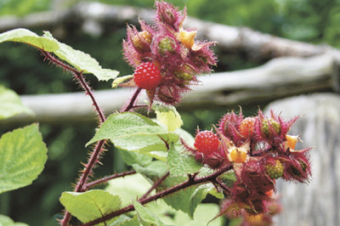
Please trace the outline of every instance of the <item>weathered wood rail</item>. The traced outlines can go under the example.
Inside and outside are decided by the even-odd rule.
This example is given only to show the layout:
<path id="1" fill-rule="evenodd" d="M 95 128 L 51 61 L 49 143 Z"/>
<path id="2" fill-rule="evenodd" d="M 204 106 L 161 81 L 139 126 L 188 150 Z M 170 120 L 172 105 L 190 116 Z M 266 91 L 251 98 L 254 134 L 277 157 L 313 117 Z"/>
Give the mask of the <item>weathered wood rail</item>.
<path id="1" fill-rule="evenodd" d="M 238 105 L 255 105 L 264 104 L 280 98 L 307 93 L 328 91 L 333 92 L 337 92 L 340 90 L 337 64 L 335 64 L 333 57 L 326 55 L 307 58 L 289 57 L 275 59 L 262 66 L 256 68 L 231 72 L 217 73 L 200 77 L 201 84 L 192 87 L 193 91 L 188 93 L 184 96 L 183 101 L 177 108 L 181 111 L 191 111 L 194 109 L 210 109 L 234 107 Z M 95 114 L 91 108 L 91 104 L 90 98 L 85 96 L 83 92 L 48 95 L 26 95 L 22 96 L 23 103 L 32 109 L 35 113 L 35 117 L 24 115 L 17 116 L 4 121 L 0 121 L 0 124 L 13 123 L 28 123 L 33 121 L 53 123 L 65 123 L 90 122 L 95 120 Z M 120 109 L 132 95 L 134 89 L 114 89 L 95 92 L 95 96 L 106 115 Z M 141 103 L 147 98 L 144 93 L 139 99 Z"/>
<path id="2" fill-rule="evenodd" d="M 289 134 L 300 134 L 304 143 L 297 143 L 297 149 L 301 149 L 307 147 L 314 147 L 310 153 L 312 165 L 312 180 L 307 184 L 288 183 L 279 179 L 277 184 L 284 210 L 275 220 L 277 226 L 285 226 L 289 225 L 300 226 L 318 226 L 323 225 L 332 226 L 336 226 L 340 225 L 340 96 L 336 94 L 325 93 L 323 94 L 302 95 L 298 97 L 288 98 L 271 103 L 271 107 L 277 111 L 281 112 L 284 117 L 292 118 L 297 115 L 303 116 L 292 126 Z"/>
<path id="3" fill-rule="evenodd" d="M 8 16 L 0 18 L 0 32 L 20 27 L 32 29 L 48 29 L 58 39 L 62 38 L 67 31 L 67 27 L 72 27 L 72 29 L 80 29 L 84 32 L 94 36 L 100 36 L 105 31 L 111 30 L 112 27 L 122 26 L 126 26 L 126 22 L 136 24 L 139 18 L 148 22 L 152 22 L 154 15 L 154 11 L 150 9 L 146 9 L 129 6 L 121 6 L 107 5 L 96 2 L 81 2 L 72 8 L 67 10 L 59 10 L 36 13 L 23 17 Z M 286 39 L 263 33 L 244 27 L 235 27 L 203 21 L 189 16 L 184 23 L 184 27 L 198 28 L 198 38 L 214 41 L 218 42 L 218 47 L 230 51 L 237 52 L 241 51 L 245 52 L 249 55 L 258 59 L 263 58 L 267 59 L 285 56 L 295 56 L 306 57 L 324 54 L 332 55 L 337 62 L 340 62 L 340 50 L 326 45 L 317 45 L 296 41 Z"/>

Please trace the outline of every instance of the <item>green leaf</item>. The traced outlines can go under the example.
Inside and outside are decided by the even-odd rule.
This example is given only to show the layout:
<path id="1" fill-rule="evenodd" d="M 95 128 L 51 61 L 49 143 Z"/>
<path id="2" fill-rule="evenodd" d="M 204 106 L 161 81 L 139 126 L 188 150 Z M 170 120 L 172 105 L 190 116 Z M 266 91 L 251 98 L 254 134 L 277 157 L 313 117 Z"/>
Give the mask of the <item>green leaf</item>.
<path id="1" fill-rule="evenodd" d="M 155 110 L 157 117 L 157 119 L 160 123 L 165 125 L 168 129 L 168 131 L 172 132 L 179 128 L 183 125 L 183 122 L 180 115 L 177 111 L 175 107 L 168 105 L 166 105 L 154 103 L 153 105 L 153 109 Z"/>
<path id="2" fill-rule="evenodd" d="M 149 164 L 145 166 L 141 166 L 137 164 L 134 164 L 133 167 L 137 172 L 143 175 L 151 181 L 154 182 L 167 173 L 168 169 L 168 167 L 166 163 L 161 161 L 154 161 Z"/>
<path id="3" fill-rule="evenodd" d="M 0 43 L 7 41 L 11 41 L 18 42 L 26 43 L 28 44 L 44 50 L 48 52 L 52 52 L 58 50 L 59 46 L 58 42 L 54 39 L 49 37 L 41 37 L 29 30 L 21 28 L 11 30 L 0 34 Z"/>
<path id="4" fill-rule="evenodd" d="M 201 201 L 205 198 L 208 193 L 210 193 L 214 195 L 221 196 L 221 194 L 217 195 L 217 192 L 215 188 L 212 184 L 204 184 L 202 185 L 194 185 L 167 196 L 163 198 L 166 203 L 176 210 L 180 210 L 187 214 L 192 219 L 196 208 Z M 183 177 L 177 176 L 179 177 L 169 177 L 162 183 L 160 185 L 157 190 L 160 191 L 167 189 L 184 182 L 189 178 Z"/>
<path id="5" fill-rule="evenodd" d="M 26 113 L 31 115 L 35 114 L 27 107 L 23 105 L 20 98 L 15 92 L 0 85 L 0 120 L 8 118 L 16 115 L 22 113 Z"/>
<path id="6" fill-rule="evenodd" d="M 108 81 L 108 80 L 116 78 L 118 76 L 119 72 L 115 70 L 105 69 L 102 68 L 97 61 L 88 54 L 85 54 L 84 52 L 77 50 L 75 50 L 71 47 L 65 44 L 61 43 L 59 43 L 59 49 L 53 52 L 59 57 L 59 58 L 67 62 L 78 70 L 83 72 L 84 73 L 91 73 L 95 75 L 98 79 L 100 81 Z M 45 32 L 45 33 L 44 37 L 55 40 L 50 32 Z"/>
<path id="7" fill-rule="evenodd" d="M 81 193 L 77 192 L 63 192 L 61 198 L 60 196 L 60 201 L 67 211 L 68 211 L 74 216 L 78 218 L 81 222 L 86 223 L 104 216 L 110 213 L 120 209 L 121 205 L 121 201 L 119 196 L 114 196 L 107 191 L 99 190 L 93 190 Z M 102 223 L 96 225 L 103 226 L 108 224 Z"/>
<path id="8" fill-rule="evenodd" d="M 122 206 L 126 206 L 132 203 L 131 201 L 141 197 L 151 188 L 152 184 L 140 174 L 134 174 L 136 175 L 127 176 L 123 178 L 119 178 L 109 181 L 109 185 L 104 189 L 115 195 L 121 197 L 122 202 Z M 170 207 L 161 199 L 147 204 L 147 208 L 154 213 L 157 214 L 162 221 L 170 224 L 173 222 L 169 215 L 174 215 L 175 211 Z M 154 196 L 155 191 L 150 194 Z"/>
<path id="9" fill-rule="evenodd" d="M 194 137 L 192 135 L 186 131 L 180 128 L 176 130 L 175 133 L 179 135 L 181 139 L 183 139 L 186 143 L 188 145 L 191 147 L 194 147 L 194 143 L 195 141 Z"/>
<path id="10" fill-rule="evenodd" d="M 152 157 L 142 154 L 136 152 L 132 152 L 119 149 L 118 149 L 122 157 L 124 162 L 128 165 L 131 166 L 135 164 L 137 164 L 143 166 L 144 166 L 152 162 Z"/>
<path id="11" fill-rule="evenodd" d="M 10 218 L 6 216 L 2 215 L 0 215 L 0 226 L 28 226 L 28 224 L 22 223 L 16 223 Z"/>
<path id="12" fill-rule="evenodd" d="M 115 88 L 119 86 L 119 84 L 120 84 L 126 81 L 127 80 L 129 80 L 133 78 L 135 76 L 131 75 L 129 75 L 125 76 L 119 77 L 114 80 L 112 84 L 112 88 Z"/>
<path id="13" fill-rule="evenodd" d="M 38 130 L 38 124 L 33 124 L 22 129 L 18 129 L 3 135 L 0 140 L 0 193 L 26 186 L 32 183 L 42 171 L 47 158 L 47 149 Z"/>
<path id="14" fill-rule="evenodd" d="M 133 201 L 133 204 L 137 213 L 140 223 L 144 226 L 165 226 L 168 224 L 163 223 L 156 214 L 155 214 L 146 208 L 138 202 L 137 201 Z"/>
<path id="15" fill-rule="evenodd" d="M 219 180 L 220 178 L 224 184 L 229 187 L 231 187 L 237 179 L 235 172 L 232 170 L 230 171 L 229 171 L 219 176 Z"/>
<path id="16" fill-rule="evenodd" d="M 111 224 L 107 226 L 140 226 L 140 225 L 137 215 L 136 216 L 132 218 L 126 216 L 126 215 L 122 215 L 118 217 L 118 219 Z"/>
<path id="17" fill-rule="evenodd" d="M 194 214 L 193 220 L 189 220 L 191 219 L 185 214 L 181 212 L 177 212 L 174 218 L 176 225 L 187 226 L 220 226 L 224 225 L 223 222 L 223 218 L 219 217 L 211 221 L 213 218 L 219 214 L 219 205 L 210 203 L 208 204 L 199 204 Z"/>
<path id="18" fill-rule="evenodd" d="M 115 146 L 128 151 L 134 151 L 157 157 L 157 153 L 154 151 L 168 151 L 166 143 L 174 142 L 179 139 L 178 135 L 174 133 L 169 133 L 166 128 L 160 126 L 156 123 L 149 119 L 141 115 L 134 113 L 128 113 L 118 113 L 110 115 L 108 119 L 102 124 L 100 128 L 95 135 L 87 144 L 88 145 L 94 142 L 105 139 L 110 139 L 115 145 Z M 160 158 L 164 158 L 162 155 Z"/>
<path id="19" fill-rule="evenodd" d="M 185 175 L 194 173 L 199 171 L 203 166 L 201 163 L 197 162 L 193 156 L 188 155 L 184 153 L 184 149 L 183 145 L 178 142 L 175 144 L 171 144 L 167 159 L 168 165 L 169 165 L 169 169 L 171 176 L 185 176 Z"/>
<path id="20" fill-rule="evenodd" d="M 123 178 L 117 178 L 108 182 L 108 186 L 104 189 L 114 195 L 116 195 L 120 197 L 121 198 L 122 206 L 126 206 L 130 204 L 132 199 L 136 199 L 141 197 L 148 191 L 151 186 L 151 185 L 143 176 L 139 174 L 135 174 L 135 175 L 126 176 Z"/>

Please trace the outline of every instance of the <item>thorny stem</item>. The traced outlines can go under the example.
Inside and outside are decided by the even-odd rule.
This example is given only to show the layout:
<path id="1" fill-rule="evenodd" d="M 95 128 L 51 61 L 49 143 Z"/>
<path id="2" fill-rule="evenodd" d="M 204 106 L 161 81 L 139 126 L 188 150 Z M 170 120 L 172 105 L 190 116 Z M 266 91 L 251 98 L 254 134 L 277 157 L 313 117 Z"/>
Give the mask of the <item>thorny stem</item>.
<path id="1" fill-rule="evenodd" d="M 94 186 L 108 182 L 108 181 L 116 178 L 123 177 L 134 174 L 137 172 L 134 170 L 130 170 L 132 171 L 129 171 L 117 174 L 117 173 L 113 175 L 107 176 L 92 182 L 86 183 L 84 186 L 84 191 L 86 191 L 90 188 Z"/>
<path id="2" fill-rule="evenodd" d="M 215 181 L 223 190 L 226 194 L 230 194 L 231 192 L 229 188 L 218 178 L 216 178 Z"/>
<path id="3" fill-rule="evenodd" d="M 194 185 L 208 182 L 212 182 L 212 183 L 216 182 L 216 178 L 223 173 L 232 169 L 232 165 L 226 165 L 212 174 L 208 176 L 199 178 L 190 178 L 186 181 L 178 185 L 165 190 L 158 193 L 148 198 L 139 199 L 138 201 L 143 205 L 161 198 L 165 197 L 165 196 L 176 192 L 180 190 Z M 122 214 L 135 210 L 133 205 L 129 205 L 117 211 L 115 211 L 102 217 L 87 223 L 80 225 L 83 226 L 92 226 L 105 221 L 113 218 Z"/>
<path id="4" fill-rule="evenodd" d="M 126 112 L 130 110 L 135 107 L 134 104 L 136 100 L 142 89 L 143 88 L 138 87 L 134 94 L 129 103 L 125 108 L 125 109 L 120 112 Z"/>
<path id="5" fill-rule="evenodd" d="M 159 180 L 155 182 L 152 186 L 139 200 L 142 200 L 148 197 L 151 192 L 156 188 L 170 175 L 169 171 L 164 175 L 159 179 Z"/>
<path id="6" fill-rule="evenodd" d="M 66 64 L 52 55 L 51 53 L 41 50 L 42 54 L 46 57 L 44 58 L 47 59 L 58 66 L 63 68 L 63 70 L 67 71 L 72 73 L 86 93 L 91 99 L 100 120 L 101 125 L 106 119 L 106 118 L 102 110 L 99 106 L 94 96 L 90 87 L 83 76 L 82 72 L 81 72 L 74 68 Z M 96 145 L 94 151 L 93 151 L 87 164 L 85 164 L 85 169 L 83 170 L 79 180 L 74 190 L 76 192 L 81 192 L 85 191 L 84 186 L 95 165 L 99 160 L 100 154 L 102 153 L 105 142 L 105 140 L 100 140 Z M 61 221 L 61 226 L 67 226 L 68 223 L 72 215 L 66 210 L 64 217 Z"/>
<path id="7" fill-rule="evenodd" d="M 63 70 L 71 72 L 78 81 L 79 83 L 86 93 L 86 95 L 89 95 L 92 101 L 101 123 L 102 123 L 106 120 L 105 116 L 103 112 L 99 106 L 94 96 L 90 87 L 84 78 L 82 72 L 81 72 L 74 68 L 66 64 L 60 60 L 56 58 L 50 53 L 43 50 L 41 50 L 42 54 L 46 57 L 44 58 L 47 59 L 58 66 L 63 68 Z"/>

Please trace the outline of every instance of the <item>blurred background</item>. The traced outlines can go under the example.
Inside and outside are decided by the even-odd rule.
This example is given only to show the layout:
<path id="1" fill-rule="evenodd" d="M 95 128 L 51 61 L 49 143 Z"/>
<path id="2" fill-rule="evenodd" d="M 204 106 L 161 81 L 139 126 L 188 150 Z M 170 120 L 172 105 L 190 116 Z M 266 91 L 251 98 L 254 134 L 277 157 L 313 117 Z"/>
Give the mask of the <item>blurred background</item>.
<path id="1" fill-rule="evenodd" d="M 247 27 L 262 32 L 289 39 L 322 45 L 328 45 L 340 48 L 340 1 L 334 0 L 218 0 L 168 0 L 181 9 L 187 5 L 188 16 L 203 20 L 238 27 Z M 39 225 L 50 226 L 57 225 L 55 220 L 62 211 L 62 207 L 58 200 L 62 191 L 73 190 L 72 183 L 74 183 L 82 166 L 79 162 L 86 162 L 89 150 L 84 147 L 85 143 L 93 137 L 96 123 L 76 123 L 58 124 L 40 123 L 40 129 L 48 148 L 48 159 L 45 169 L 33 185 L 0 195 L 0 214 L 8 215 L 16 221 L 24 222 L 30 225 Z M 21 44 L 9 42 L 0 43 L 0 83 L 22 95 L 69 93 L 79 91 L 79 87 L 75 83 L 71 76 L 43 61 L 43 57 L 34 48 Z M 126 35 L 126 25 L 124 21 L 107 27 L 97 34 L 84 32 L 82 25 L 75 19 L 70 18 L 62 26 L 52 25 L 47 27 L 38 25 L 29 29 L 41 35 L 43 30 L 50 30 L 58 40 L 89 54 L 97 60 L 103 68 L 110 68 L 120 71 L 120 75 L 127 75 L 133 73 L 132 69 L 123 60 L 121 44 Z M 82 1 L 71 0 L 0 0 L 0 28 L 10 18 L 23 18 L 35 13 L 46 11 L 59 11 L 71 9 Z M 248 69 L 264 64 L 271 59 L 264 57 L 250 56 L 245 52 L 220 48 L 217 44 L 214 49 L 218 58 L 218 65 L 212 69 L 216 72 L 221 72 Z M 181 113 L 184 124 L 183 128 L 194 135 L 197 127 L 210 130 L 212 124 L 217 124 L 219 119 L 226 113 L 231 110 L 221 107 L 213 110 L 205 109 L 196 109 L 191 112 L 185 111 Z M 118 172 L 128 170 L 111 146 L 102 160 L 103 166 L 95 170 L 95 178 Z M 102 0 L 97 2 L 114 5 L 127 5 L 152 9 L 154 4 L 153 0 Z M 103 90 L 111 88 L 111 82 L 98 82 L 94 76 L 88 74 L 87 78 L 94 90 Z M 258 110 L 258 106 L 265 107 L 264 103 L 259 104 L 254 103 L 248 106 L 242 106 L 244 115 L 252 115 Z M 7 132 L 24 125 L 4 125 L 0 124 L 0 134 Z"/>

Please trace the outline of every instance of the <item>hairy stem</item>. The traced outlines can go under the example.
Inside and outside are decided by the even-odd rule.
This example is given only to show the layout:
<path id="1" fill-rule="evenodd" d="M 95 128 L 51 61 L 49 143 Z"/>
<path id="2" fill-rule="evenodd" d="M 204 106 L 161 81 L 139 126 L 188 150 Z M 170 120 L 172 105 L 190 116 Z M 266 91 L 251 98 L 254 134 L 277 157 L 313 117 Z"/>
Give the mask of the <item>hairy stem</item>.
<path id="1" fill-rule="evenodd" d="M 212 182 L 212 183 L 216 182 L 216 178 L 220 175 L 227 171 L 232 169 L 232 165 L 226 165 L 209 176 L 198 178 L 188 177 L 190 178 L 186 181 L 182 183 L 171 188 L 167 189 L 147 198 L 139 199 L 138 201 L 143 205 L 156 200 L 160 198 L 162 198 L 170 194 L 172 194 L 178 191 L 194 185 L 200 184 L 208 182 Z M 117 211 L 115 211 L 102 217 L 87 223 L 80 225 L 83 226 L 92 226 L 102 222 L 104 222 L 108 220 L 131 211 L 135 210 L 133 205 L 129 205 Z"/>
<path id="2" fill-rule="evenodd" d="M 140 199 L 141 200 L 142 200 L 148 197 L 151 192 L 156 188 L 170 175 L 169 171 L 164 175 L 159 179 L 159 180 L 155 182 L 152 186 Z"/>
<path id="3" fill-rule="evenodd" d="M 129 103 L 121 112 L 126 112 L 130 110 L 135 107 L 134 104 L 136 100 L 142 89 L 143 88 L 138 87 L 134 94 Z"/>
<path id="4" fill-rule="evenodd" d="M 94 186 L 108 182 L 108 181 L 116 178 L 123 177 L 134 174 L 137 172 L 134 170 L 130 170 L 132 171 L 129 171 L 117 174 L 117 173 L 113 175 L 104 177 L 95 181 L 87 183 L 84 186 L 84 191 L 86 191 L 90 188 Z"/>
<path id="5" fill-rule="evenodd" d="M 43 50 L 41 50 L 42 54 L 46 57 L 44 58 L 47 59 L 51 62 L 55 64 L 59 67 L 63 68 L 63 70 L 67 71 L 72 73 L 86 93 L 86 95 L 89 95 L 92 101 L 93 105 L 94 106 L 100 120 L 100 123 L 103 123 L 106 119 L 104 114 L 102 110 L 99 106 L 93 94 L 92 90 L 88 84 L 83 76 L 82 72 L 81 72 L 76 69 L 71 67 L 55 57 L 50 53 Z"/>
<path id="6" fill-rule="evenodd" d="M 229 195 L 231 192 L 229 188 L 218 178 L 215 179 L 217 180 L 215 180 L 218 185 L 222 188 L 225 193 Z"/>
<path id="7" fill-rule="evenodd" d="M 95 108 L 101 124 L 106 120 L 106 118 L 102 110 L 99 106 L 93 94 L 92 90 L 88 84 L 83 76 L 82 72 L 81 72 L 65 63 L 55 57 L 51 53 L 41 50 L 42 54 L 51 62 L 59 67 L 63 68 L 64 71 L 71 72 L 77 81 L 87 94 L 85 95 L 89 95 Z M 85 164 L 85 169 L 83 170 L 79 180 L 74 190 L 76 192 L 81 192 L 85 191 L 84 186 L 88 179 L 89 175 L 91 175 L 93 169 L 95 165 L 99 160 L 100 155 L 104 150 L 103 148 L 106 140 L 100 140 L 96 145 L 94 150 L 91 155 L 87 164 Z M 70 219 L 72 215 L 66 210 L 64 217 L 61 221 L 61 226 L 67 226 Z"/>

